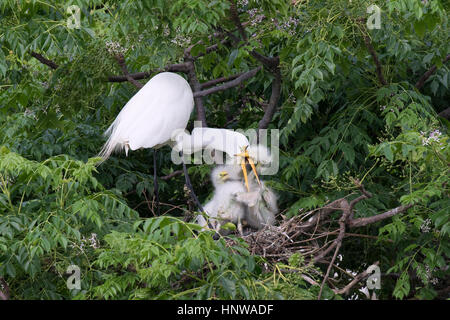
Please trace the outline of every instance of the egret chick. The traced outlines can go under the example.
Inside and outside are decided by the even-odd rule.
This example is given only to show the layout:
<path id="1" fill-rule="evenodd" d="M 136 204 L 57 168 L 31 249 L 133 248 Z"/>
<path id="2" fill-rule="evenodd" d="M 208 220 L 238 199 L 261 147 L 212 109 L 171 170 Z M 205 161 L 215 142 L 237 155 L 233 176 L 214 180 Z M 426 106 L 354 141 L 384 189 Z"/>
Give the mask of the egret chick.
<path id="1" fill-rule="evenodd" d="M 242 220 L 246 213 L 244 205 L 235 199 L 237 194 L 241 192 L 245 192 L 245 187 L 241 179 L 239 166 L 226 165 L 222 165 L 213 169 L 211 175 L 212 182 L 215 188 L 213 197 L 209 202 L 205 204 L 204 209 L 209 218 L 209 220 L 215 230 L 223 235 L 228 233 L 220 228 L 227 222 L 234 223 L 237 227 L 238 231 L 242 236 L 243 232 Z M 207 222 L 204 216 L 198 215 L 196 220 L 198 224 L 204 227 L 207 227 Z"/>
<path id="2" fill-rule="evenodd" d="M 245 219 L 250 227 L 258 230 L 262 229 L 265 225 L 274 225 L 275 221 L 275 215 L 278 213 L 277 198 L 276 194 L 262 181 L 252 171 L 248 176 L 248 182 L 251 192 L 241 192 L 236 195 L 236 200 L 246 205 L 246 212 Z M 256 171 L 260 171 L 265 166 L 271 164 L 271 155 L 267 148 L 261 145 L 256 145 L 248 147 L 248 153 L 253 157 L 258 159 L 258 163 L 256 167 Z"/>

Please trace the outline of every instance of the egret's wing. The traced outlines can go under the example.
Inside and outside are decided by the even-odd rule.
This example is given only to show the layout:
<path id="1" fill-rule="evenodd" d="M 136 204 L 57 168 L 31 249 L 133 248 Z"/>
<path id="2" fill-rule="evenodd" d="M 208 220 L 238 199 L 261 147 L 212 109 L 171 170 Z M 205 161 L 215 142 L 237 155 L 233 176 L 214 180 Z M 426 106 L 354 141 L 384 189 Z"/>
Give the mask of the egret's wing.
<path id="1" fill-rule="evenodd" d="M 243 203 L 249 207 L 253 207 L 256 205 L 259 198 L 259 193 L 258 191 L 255 191 L 251 192 L 241 192 L 236 195 L 236 200 L 239 202 Z"/>
<path id="2" fill-rule="evenodd" d="M 208 148 L 221 151 L 227 153 L 228 156 L 232 157 L 236 154 L 242 152 L 243 147 L 249 146 L 249 142 L 246 136 L 240 133 L 230 130 L 224 129 L 210 128 L 198 127 L 192 131 L 193 144 L 198 147 L 201 146 L 202 150 Z"/>
<path id="3" fill-rule="evenodd" d="M 133 96 L 121 111 L 114 122 L 106 132 L 110 136 L 101 153 L 105 159 L 116 149 L 128 147 L 132 150 L 143 148 L 151 148 L 168 142 L 171 138 L 174 131 L 178 129 L 185 129 L 194 105 L 192 91 L 186 80 L 177 74 L 165 72 L 157 75 L 147 82 L 145 86 Z"/>
<path id="4" fill-rule="evenodd" d="M 270 188 L 266 187 L 265 187 L 262 194 L 264 200 L 268 209 L 273 212 L 278 212 L 277 200 L 277 196 L 276 195 Z"/>

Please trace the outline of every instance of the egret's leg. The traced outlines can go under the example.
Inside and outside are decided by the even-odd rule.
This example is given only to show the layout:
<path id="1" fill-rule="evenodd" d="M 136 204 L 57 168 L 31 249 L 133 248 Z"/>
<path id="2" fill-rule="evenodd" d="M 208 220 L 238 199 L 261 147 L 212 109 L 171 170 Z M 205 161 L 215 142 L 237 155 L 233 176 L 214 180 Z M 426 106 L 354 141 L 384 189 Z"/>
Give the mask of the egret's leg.
<path id="1" fill-rule="evenodd" d="M 156 202 L 157 210 L 159 216 L 160 214 L 159 193 L 158 187 L 157 174 L 157 153 L 156 149 L 153 149 L 153 154 L 154 178 L 154 194 Z"/>
<path id="2" fill-rule="evenodd" d="M 185 177 L 185 182 L 187 187 L 189 188 L 191 196 L 194 202 L 197 206 L 201 212 L 205 212 L 194 191 L 187 171 L 186 165 L 183 158 L 183 153 L 181 150 L 180 155 L 180 156 L 182 160 L 183 169 Z"/>

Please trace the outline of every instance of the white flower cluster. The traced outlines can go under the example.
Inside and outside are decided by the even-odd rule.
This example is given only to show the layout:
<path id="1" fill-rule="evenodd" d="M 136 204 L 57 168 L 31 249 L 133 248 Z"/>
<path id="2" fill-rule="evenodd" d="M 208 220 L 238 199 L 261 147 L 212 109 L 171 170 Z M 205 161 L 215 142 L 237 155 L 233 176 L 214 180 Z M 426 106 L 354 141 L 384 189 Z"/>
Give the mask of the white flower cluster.
<path id="1" fill-rule="evenodd" d="M 83 235 L 80 244 L 78 245 L 75 243 L 71 244 L 70 246 L 73 248 L 77 248 L 82 252 L 84 253 L 84 248 L 86 247 L 90 247 L 94 249 L 96 249 L 100 248 L 100 243 L 98 239 L 97 238 L 97 234 L 92 232 L 90 238 L 86 239 Z"/>
<path id="2" fill-rule="evenodd" d="M 430 220 L 432 219 L 427 218 L 422 224 L 420 227 L 421 232 L 423 233 L 427 233 L 431 230 L 431 226 L 430 225 L 432 221 Z"/>
<path id="3" fill-rule="evenodd" d="M 288 20 L 281 23 L 279 28 L 284 30 L 288 32 L 289 34 L 293 35 L 297 26 L 299 23 L 299 19 L 291 17 L 290 16 Z"/>
<path id="4" fill-rule="evenodd" d="M 439 130 L 436 129 L 429 134 L 428 138 L 425 137 L 425 132 L 421 132 L 422 138 L 422 143 L 424 146 L 429 145 L 433 142 L 439 142 L 442 134 Z"/>
<path id="5" fill-rule="evenodd" d="M 172 39 L 171 42 L 178 46 L 182 47 L 186 47 L 190 45 L 191 43 L 191 38 L 189 37 L 187 37 L 181 34 L 181 30 L 178 26 L 176 30 L 176 34 L 175 38 Z M 170 34 L 170 31 L 167 27 L 164 31 L 164 35 L 167 36 Z M 167 30 L 167 35 L 166 33 Z"/>
<path id="6" fill-rule="evenodd" d="M 106 44 L 107 51 L 112 55 L 123 55 L 126 53 L 127 49 L 122 47 L 120 44 L 120 43 L 112 41 L 106 41 L 105 46 Z"/>
<path id="7" fill-rule="evenodd" d="M 249 15 L 251 20 L 250 23 L 253 27 L 254 26 L 260 23 L 265 17 L 262 13 L 261 15 L 262 10 L 258 8 L 254 8 L 247 11 L 247 12 Z"/>
<path id="8" fill-rule="evenodd" d="M 434 271 L 430 269 L 429 265 L 425 265 L 425 269 L 426 275 L 425 274 L 427 281 L 430 281 L 433 285 L 437 285 L 439 283 L 439 279 L 435 277 L 435 278 L 430 279 L 432 275 L 432 271 Z"/>
<path id="9" fill-rule="evenodd" d="M 247 0 L 238 0 L 237 4 L 239 8 L 241 8 L 247 6 L 249 1 Z"/>

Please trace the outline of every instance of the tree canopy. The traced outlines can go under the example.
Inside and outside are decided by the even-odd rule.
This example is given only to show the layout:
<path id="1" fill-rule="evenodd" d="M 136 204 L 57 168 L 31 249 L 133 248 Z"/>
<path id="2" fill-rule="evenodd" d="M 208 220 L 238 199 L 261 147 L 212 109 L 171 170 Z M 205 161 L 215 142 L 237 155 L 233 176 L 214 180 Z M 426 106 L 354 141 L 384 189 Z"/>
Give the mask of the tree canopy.
<path id="1" fill-rule="evenodd" d="M 450 245 L 450 146 L 449 142 L 450 96 L 449 2 L 436 0 L 393 0 L 389 1 L 341 0 L 68 0 L 2 0 L 0 8 L 0 299 L 326 299 L 367 298 L 357 289 L 366 286 L 369 265 L 379 266 L 382 286 L 375 291 L 379 299 L 423 299 L 448 298 Z M 188 80 L 194 93 L 195 107 L 188 129 L 198 120 L 208 127 L 236 129 L 279 129 L 280 166 L 277 174 L 263 178 L 277 193 L 280 211 L 276 226 L 241 237 L 233 235 L 213 240 L 212 231 L 202 231 L 192 220 L 196 209 L 184 187 L 181 166 L 171 163 L 169 146 L 158 153 L 161 216 L 154 209 L 153 165 L 149 149 L 114 155 L 101 165 L 97 155 L 106 139 L 103 134 L 124 105 L 153 75 L 163 71 L 177 72 Z M 191 164 L 189 170 L 195 191 L 203 203 L 211 197 L 212 187 L 209 176 L 212 166 Z M 81 272 L 81 288 L 69 289 L 67 267 L 75 265 Z"/>

